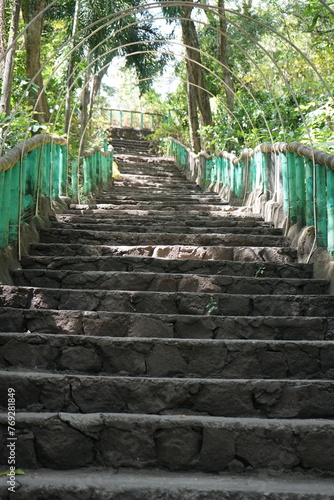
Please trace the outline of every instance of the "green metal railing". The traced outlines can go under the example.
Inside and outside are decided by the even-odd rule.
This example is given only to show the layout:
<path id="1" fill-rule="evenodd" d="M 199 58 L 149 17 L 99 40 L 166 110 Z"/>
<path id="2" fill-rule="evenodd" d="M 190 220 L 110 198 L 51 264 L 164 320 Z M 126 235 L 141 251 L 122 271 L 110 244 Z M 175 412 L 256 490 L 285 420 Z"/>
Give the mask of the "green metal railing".
<path id="1" fill-rule="evenodd" d="M 268 201 L 272 200 L 282 205 L 284 213 L 288 219 L 288 225 L 298 224 L 301 228 L 305 226 L 313 226 L 315 230 L 317 246 L 326 248 L 331 256 L 334 256 L 334 156 L 297 142 L 292 143 L 262 144 L 253 150 L 245 150 L 238 159 L 234 154 L 222 152 L 212 156 L 201 154 L 191 163 L 195 161 L 204 163 L 199 182 L 202 186 L 220 186 L 228 189 L 239 203 L 245 203 L 249 195 L 256 190 Z M 173 139 L 168 139 L 168 153 L 175 158 L 179 165 L 185 169 L 189 167 L 189 158 L 192 154 L 184 145 Z"/>
<path id="2" fill-rule="evenodd" d="M 109 120 L 111 125 L 114 126 L 124 127 L 126 126 L 133 127 L 137 127 L 142 129 L 147 128 L 155 129 L 158 124 L 168 121 L 168 116 L 160 113 L 144 112 L 119 109 L 104 108 L 104 112 L 109 113 Z"/>
<path id="3" fill-rule="evenodd" d="M 67 163 L 67 151 L 66 140 L 44 134 L 39 134 L 19 144 L 0 159 L 0 249 L 14 244 L 20 240 L 20 228 L 33 217 L 39 215 L 42 196 L 46 198 L 52 207 L 52 202 L 63 196 L 71 195 L 73 199 L 79 200 L 81 194 L 86 195 L 109 183 L 112 175 L 113 154 L 95 149 L 86 153 L 81 166 L 78 161 L 72 164 L 71 184 L 69 181 Z"/>

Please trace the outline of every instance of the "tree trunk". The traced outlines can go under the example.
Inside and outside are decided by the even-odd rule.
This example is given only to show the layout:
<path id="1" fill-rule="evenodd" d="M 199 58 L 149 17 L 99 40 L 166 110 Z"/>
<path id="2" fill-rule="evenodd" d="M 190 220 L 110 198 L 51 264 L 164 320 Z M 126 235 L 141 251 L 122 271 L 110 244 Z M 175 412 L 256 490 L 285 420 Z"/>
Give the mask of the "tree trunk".
<path id="1" fill-rule="evenodd" d="M 103 77 L 107 72 L 108 68 L 106 68 L 93 75 L 93 78 L 90 92 L 89 107 L 88 120 L 91 121 L 93 110 L 94 103 L 97 95 L 100 89 Z"/>
<path id="2" fill-rule="evenodd" d="M 212 125 L 212 117 L 210 105 L 209 96 L 205 89 L 204 75 L 201 60 L 201 56 L 199 50 L 199 42 L 194 22 L 191 18 L 192 7 L 184 7 L 182 17 L 187 19 L 181 19 L 182 34 L 183 42 L 186 47 L 186 53 L 189 64 L 187 63 L 188 81 L 195 85 L 197 103 L 200 113 L 203 126 Z"/>
<path id="3" fill-rule="evenodd" d="M 191 148 L 195 153 L 199 153 L 201 150 L 201 142 L 199 134 L 199 124 L 197 111 L 196 94 L 196 88 L 188 81 L 187 85 L 188 105 L 189 128 L 190 134 L 190 142 Z"/>
<path id="4" fill-rule="evenodd" d="M 5 51 L 6 41 L 5 35 L 6 31 L 5 9 L 5 0 L 0 0 L 0 77 L 2 77 L 4 69 L 4 59 L 3 59 Z"/>
<path id="5" fill-rule="evenodd" d="M 225 13 L 223 9 L 225 8 L 225 0 L 218 0 L 219 16 L 219 25 L 220 29 L 218 51 L 218 60 L 222 63 L 223 67 L 223 78 L 225 86 L 226 102 L 227 108 L 231 115 L 233 113 L 235 104 L 234 99 L 234 94 L 233 83 L 231 73 L 229 66 L 228 58 L 227 39 L 226 35 L 227 31 L 227 21 L 225 17 Z"/>
<path id="6" fill-rule="evenodd" d="M 10 31 L 8 39 L 8 50 L 5 57 L 4 62 L 3 74 L 2 83 L 2 88 L 0 102 L 0 113 L 5 113 L 7 117 L 11 111 L 11 103 L 10 105 L 12 87 L 14 63 L 16 47 L 16 41 L 14 44 L 14 41 L 18 33 L 18 29 L 20 13 L 20 0 L 14 0 L 11 24 Z"/>
<path id="7" fill-rule="evenodd" d="M 80 8 L 80 0 L 76 0 L 75 5 L 74 17 L 73 21 L 72 34 L 72 40 L 71 45 L 72 51 L 70 55 L 68 66 L 67 78 L 66 87 L 65 110 L 65 115 L 64 132 L 68 135 L 70 130 L 71 108 L 71 103 L 73 90 L 74 74 L 74 49 L 77 44 L 75 37 L 77 31 L 79 10 Z"/>
<path id="8" fill-rule="evenodd" d="M 26 72 L 28 77 L 39 89 L 37 96 L 31 103 L 34 107 L 35 114 L 34 117 L 41 123 L 48 122 L 50 119 L 50 114 L 46 95 L 43 84 L 40 59 L 40 50 L 43 22 L 43 16 L 36 17 L 45 7 L 45 0 L 23 0 L 22 5 L 22 12 L 25 23 L 27 24 L 33 21 L 25 33 L 26 59 Z"/>
<path id="9" fill-rule="evenodd" d="M 88 125 L 89 113 L 90 91 L 91 68 L 89 65 L 91 61 L 91 54 L 88 58 L 88 67 L 85 73 L 83 87 L 81 94 L 81 104 L 80 127 L 79 152 L 79 156 L 82 156 L 86 145 L 86 134 Z"/>

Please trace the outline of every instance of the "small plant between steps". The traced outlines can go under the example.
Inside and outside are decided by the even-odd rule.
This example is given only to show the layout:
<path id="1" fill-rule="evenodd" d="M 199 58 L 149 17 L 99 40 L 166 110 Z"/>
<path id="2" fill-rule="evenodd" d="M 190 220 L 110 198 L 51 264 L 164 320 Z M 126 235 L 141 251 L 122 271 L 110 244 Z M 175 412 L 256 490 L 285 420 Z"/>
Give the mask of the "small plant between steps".
<path id="1" fill-rule="evenodd" d="M 266 267 L 263 263 L 262 265 L 259 265 L 258 269 L 256 271 L 254 276 L 257 277 L 255 278 L 261 277 L 263 276 L 266 269 Z"/>
<path id="2" fill-rule="evenodd" d="M 209 302 L 205 307 L 208 315 L 215 315 L 219 314 L 219 305 L 217 301 L 215 300 L 213 296 L 211 296 Z"/>

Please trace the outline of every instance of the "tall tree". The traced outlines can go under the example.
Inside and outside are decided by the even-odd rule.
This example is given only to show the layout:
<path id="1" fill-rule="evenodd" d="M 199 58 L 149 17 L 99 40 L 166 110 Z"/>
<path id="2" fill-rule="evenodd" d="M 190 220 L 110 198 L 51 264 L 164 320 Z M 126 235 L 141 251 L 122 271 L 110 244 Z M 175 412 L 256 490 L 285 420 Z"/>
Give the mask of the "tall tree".
<path id="1" fill-rule="evenodd" d="M 0 75 L 2 78 L 4 66 L 4 62 L 3 58 L 5 53 L 6 40 L 5 39 L 6 26 L 5 13 L 5 0 L 0 0 Z"/>
<path id="2" fill-rule="evenodd" d="M 218 0 L 219 25 L 220 31 L 219 35 L 218 54 L 218 59 L 221 63 L 223 67 L 223 78 L 225 86 L 226 104 L 230 118 L 234 110 L 234 91 L 232 77 L 230 69 L 228 57 L 227 34 L 227 21 L 225 11 L 225 0 Z"/>
<path id="3" fill-rule="evenodd" d="M 194 21 L 191 16 L 193 9 L 197 4 L 192 5 L 162 7 L 164 14 L 168 17 L 173 18 L 178 17 L 180 21 L 182 33 L 182 39 L 186 49 L 187 88 L 188 108 L 190 138 L 191 144 L 195 152 L 199 152 L 201 148 L 199 139 L 199 125 L 198 116 L 196 120 L 194 115 L 199 112 L 203 126 L 212 125 L 212 116 L 209 98 L 206 88 L 199 41 Z M 163 6 L 164 0 L 160 0 Z"/>
<path id="4" fill-rule="evenodd" d="M 3 53 L 5 54 L 2 73 L 2 87 L 0 101 L 0 114 L 4 113 L 8 116 L 11 110 L 11 103 L 10 105 L 13 76 L 14 62 L 16 47 L 16 39 L 18 32 L 20 9 L 20 0 L 14 0 L 13 5 L 11 24 L 8 39 L 8 45 L 7 50 Z"/>
<path id="5" fill-rule="evenodd" d="M 50 121 L 50 113 L 46 95 L 43 83 L 43 79 L 41 67 L 41 62 L 40 58 L 41 54 L 41 41 L 43 25 L 43 15 L 40 14 L 44 9 L 46 5 L 46 0 L 22 0 L 22 12 L 24 21 L 28 26 L 25 32 L 26 64 L 26 72 L 28 77 L 39 89 L 37 93 L 36 98 L 31 100 L 31 104 L 35 107 L 35 118 L 42 123 Z"/>

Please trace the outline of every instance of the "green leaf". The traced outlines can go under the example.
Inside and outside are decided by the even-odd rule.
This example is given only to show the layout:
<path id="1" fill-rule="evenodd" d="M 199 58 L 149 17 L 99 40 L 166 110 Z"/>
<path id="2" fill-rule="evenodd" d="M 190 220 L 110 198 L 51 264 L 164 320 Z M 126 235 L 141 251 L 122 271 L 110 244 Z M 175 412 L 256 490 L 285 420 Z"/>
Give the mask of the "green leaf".
<path id="1" fill-rule="evenodd" d="M 23 475 L 26 473 L 21 469 L 16 469 L 15 471 L 15 475 Z M 5 476 L 12 473 L 12 471 L 8 470 L 4 472 L 2 472 L 1 471 L 0 476 Z"/>

